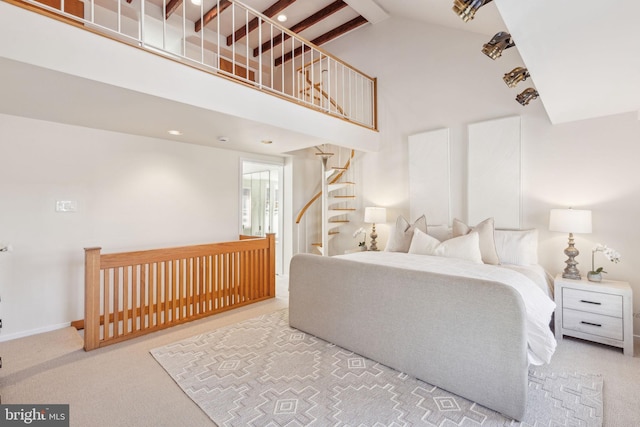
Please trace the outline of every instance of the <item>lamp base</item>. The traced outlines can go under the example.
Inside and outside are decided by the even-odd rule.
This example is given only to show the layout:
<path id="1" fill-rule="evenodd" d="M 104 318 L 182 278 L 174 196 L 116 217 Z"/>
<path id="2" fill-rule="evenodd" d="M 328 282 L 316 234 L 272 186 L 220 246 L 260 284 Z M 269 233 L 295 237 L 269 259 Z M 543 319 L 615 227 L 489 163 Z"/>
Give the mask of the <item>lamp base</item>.
<path id="1" fill-rule="evenodd" d="M 371 239 L 370 245 L 369 247 L 369 251 L 378 251 L 377 245 L 377 241 L 376 240 L 378 236 L 376 232 L 375 225 L 375 223 L 373 223 L 372 227 L 372 231 L 370 235 Z"/>
<path id="2" fill-rule="evenodd" d="M 581 280 L 581 275 L 580 275 L 578 270 L 576 268 L 575 271 L 571 271 L 569 267 L 567 267 L 563 272 L 562 277 L 568 279 L 577 280 Z"/>
<path id="3" fill-rule="evenodd" d="M 578 263 L 575 259 L 576 256 L 579 255 L 579 251 L 575 248 L 573 234 L 571 233 L 569 234 L 568 247 L 563 251 L 568 258 L 565 262 L 567 266 L 564 270 L 562 276 L 564 278 L 575 280 L 581 280 L 581 276 L 576 266 Z"/>

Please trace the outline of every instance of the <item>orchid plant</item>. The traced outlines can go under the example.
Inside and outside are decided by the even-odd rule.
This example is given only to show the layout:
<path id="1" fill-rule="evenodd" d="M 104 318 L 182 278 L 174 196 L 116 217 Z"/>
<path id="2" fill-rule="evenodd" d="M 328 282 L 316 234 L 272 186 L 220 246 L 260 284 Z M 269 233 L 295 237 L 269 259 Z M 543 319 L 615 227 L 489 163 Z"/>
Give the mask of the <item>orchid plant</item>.
<path id="1" fill-rule="evenodd" d="M 602 252 L 606 258 L 610 261 L 614 263 L 620 262 L 621 254 L 614 249 L 601 244 L 597 244 L 592 250 L 592 269 L 589 273 L 593 274 L 608 273 L 602 268 L 604 267 L 595 268 L 595 264 L 594 260 L 596 252 Z"/>
<path id="2" fill-rule="evenodd" d="M 363 235 L 362 240 L 360 241 L 358 246 L 361 247 L 361 248 L 366 246 L 366 230 L 362 227 L 361 227 L 353 233 L 353 238 L 358 237 L 361 235 Z"/>

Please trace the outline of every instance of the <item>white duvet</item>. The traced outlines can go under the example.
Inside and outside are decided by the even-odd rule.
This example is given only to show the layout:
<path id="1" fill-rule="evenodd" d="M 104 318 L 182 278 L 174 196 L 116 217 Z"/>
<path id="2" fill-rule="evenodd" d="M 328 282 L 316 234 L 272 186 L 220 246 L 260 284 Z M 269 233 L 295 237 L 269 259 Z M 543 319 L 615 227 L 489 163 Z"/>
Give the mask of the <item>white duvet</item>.
<path id="1" fill-rule="evenodd" d="M 496 265 L 478 264 L 461 259 L 394 252 L 379 252 L 367 251 L 337 256 L 338 257 L 360 262 L 392 266 L 413 270 L 426 271 L 453 276 L 460 276 L 495 281 L 512 287 L 521 295 L 526 311 L 526 316 L 528 352 L 528 360 L 530 364 L 539 365 L 549 363 L 556 347 L 556 340 L 549 326 L 552 314 L 555 309 L 555 303 L 540 287 L 523 273 Z"/>

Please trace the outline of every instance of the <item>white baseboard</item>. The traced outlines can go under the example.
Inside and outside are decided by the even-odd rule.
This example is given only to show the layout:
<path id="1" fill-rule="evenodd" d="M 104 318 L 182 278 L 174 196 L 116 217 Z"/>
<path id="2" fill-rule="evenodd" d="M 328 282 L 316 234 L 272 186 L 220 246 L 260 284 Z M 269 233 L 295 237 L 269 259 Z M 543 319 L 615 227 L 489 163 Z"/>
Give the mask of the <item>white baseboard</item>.
<path id="1" fill-rule="evenodd" d="M 35 329 L 7 335 L 0 334 L 0 342 L 10 341 L 11 340 L 21 338 L 38 334 L 52 331 L 65 328 L 70 326 L 70 322 L 47 326 L 42 328 Z"/>

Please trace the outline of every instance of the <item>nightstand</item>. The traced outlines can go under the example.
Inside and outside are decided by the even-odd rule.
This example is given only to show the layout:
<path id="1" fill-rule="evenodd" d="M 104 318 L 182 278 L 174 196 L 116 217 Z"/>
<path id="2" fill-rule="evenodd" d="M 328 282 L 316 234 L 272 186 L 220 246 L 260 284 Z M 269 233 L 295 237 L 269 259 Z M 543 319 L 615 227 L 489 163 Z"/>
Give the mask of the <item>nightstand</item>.
<path id="1" fill-rule="evenodd" d="M 557 340 L 561 340 L 565 335 L 622 348 L 625 355 L 632 356 L 634 351 L 633 334 L 632 301 L 632 290 L 627 282 L 606 280 L 599 282 L 591 282 L 584 278 L 580 280 L 565 279 L 558 273 L 554 281 L 556 309 L 555 318 L 555 335 Z"/>
<path id="2" fill-rule="evenodd" d="M 352 249 L 348 249 L 344 251 L 344 254 L 350 254 L 359 252 L 363 252 L 367 250 L 362 250 L 359 246 L 358 248 Z"/>

